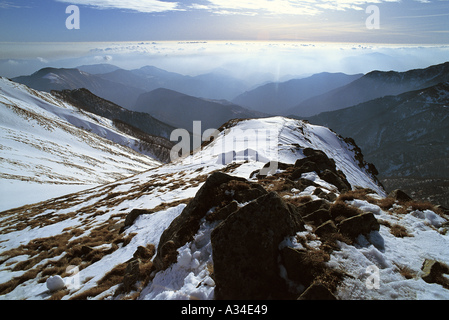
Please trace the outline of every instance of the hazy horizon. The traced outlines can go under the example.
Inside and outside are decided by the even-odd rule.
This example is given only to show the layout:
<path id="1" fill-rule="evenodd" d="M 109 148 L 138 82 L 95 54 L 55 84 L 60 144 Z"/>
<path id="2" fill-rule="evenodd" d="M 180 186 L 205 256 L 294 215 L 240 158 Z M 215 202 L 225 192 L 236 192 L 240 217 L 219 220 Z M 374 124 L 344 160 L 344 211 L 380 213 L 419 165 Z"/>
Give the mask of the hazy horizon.
<path id="1" fill-rule="evenodd" d="M 428 46 L 412 45 L 369 44 L 280 41 L 141 41 L 137 42 L 27 43 L 0 43 L 0 75 L 11 78 L 22 75 L 28 75 L 44 67 L 67 68 L 74 68 L 78 66 L 107 63 L 128 70 L 150 65 L 169 71 L 193 76 L 211 72 L 218 72 L 242 79 L 254 78 L 258 75 L 262 81 L 281 81 L 291 78 L 300 77 L 322 72 L 340 72 L 348 74 L 366 73 L 373 70 L 390 71 L 405 71 L 446 62 L 449 55 L 449 45 L 434 45 Z"/>
<path id="2" fill-rule="evenodd" d="M 322 72 L 364 73 L 374 70 L 387 70 L 403 71 L 415 68 L 424 68 L 447 60 L 449 47 L 448 0 L 378 0 L 374 1 L 322 0 L 293 1 L 289 0 L 188 0 L 180 2 L 173 0 L 0 0 L 0 46 L 0 75 L 10 77 L 30 74 L 44 67 L 62 67 L 71 68 L 86 64 L 109 63 L 125 69 L 133 69 L 148 65 L 187 75 L 196 75 L 218 70 L 239 78 L 254 77 L 254 73 L 267 75 L 260 80 L 275 81 Z"/>

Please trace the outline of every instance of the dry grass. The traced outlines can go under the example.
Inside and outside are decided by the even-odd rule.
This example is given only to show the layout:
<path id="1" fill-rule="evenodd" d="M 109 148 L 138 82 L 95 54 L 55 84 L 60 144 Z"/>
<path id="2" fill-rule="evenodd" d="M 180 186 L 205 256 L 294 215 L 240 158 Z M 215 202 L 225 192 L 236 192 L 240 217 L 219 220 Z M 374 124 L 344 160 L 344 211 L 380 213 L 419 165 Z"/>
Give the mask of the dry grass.
<path id="1" fill-rule="evenodd" d="M 395 224 L 390 227 L 390 233 L 396 237 L 404 238 L 405 237 L 412 237 L 412 236 L 405 227 L 402 226 L 397 224 Z"/>
<path id="2" fill-rule="evenodd" d="M 398 269 L 400 274 L 405 278 L 408 279 L 413 279 L 416 275 L 416 274 L 413 270 L 406 266 L 402 266 L 396 263 L 394 263 Z"/>
<path id="3" fill-rule="evenodd" d="M 87 236 L 71 240 L 74 237 L 79 236 L 80 231 L 75 229 L 56 236 L 44 238 L 35 239 L 26 244 L 0 254 L 3 258 L 2 263 L 14 257 L 22 255 L 29 255 L 29 259 L 17 263 L 12 267 L 12 271 L 28 271 L 24 275 L 12 279 L 6 283 L 0 285 L 0 294 L 6 294 L 12 291 L 19 285 L 29 280 L 39 278 L 40 283 L 45 282 L 48 277 L 55 275 L 67 276 L 66 271 L 69 266 L 74 265 L 78 266 L 81 270 L 100 260 L 106 255 L 110 254 L 117 250 L 120 243 L 125 246 L 130 242 L 134 234 L 129 235 L 125 237 L 117 232 L 111 232 L 111 228 L 116 224 L 116 220 L 112 218 L 105 223 L 93 229 Z M 110 244 L 109 248 L 103 249 L 94 249 L 96 247 L 104 244 Z M 59 256 L 64 253 L 62 257 L 57 260 L 54 258 Z M 47 259 L 47 263 L 40 263 Z"/>
<path id="4" fill-rule="evenodd" d="M 351 201 L 355 199 L 365 200 L 371 203 L 375 202 L 376 200 L 368 195 L 369 194 L 376 194 L 373 190 L 365 188 L 361 189 L 351 190 L 338 195 L 337 201 L 343 201 L 341 202 L 347 201 Z"/>
<path id="5" fill-rule="evenodd" d="M 379 206 L 382 210 L 387 211 L 391 209 L 396 202 L 393 198 L 391 198 L 385 197 L 387 198 L 383 198 L 376 201 L 375 204 Z"/>
<path id="6" fill-rule="evenodd" d="M 351 206 L 342 201 L 338 200 L 337 200 L 331 205 L 330 209 L 330 213 L 333 219 L 336 223 L 338 223 L 348 218 L 363 214 L 363 211 L 358 208 L 354 207 Z"/>
<path id="7" fill-rule="evenodd" d="M 308 202 L 313 201 L 313 199 L 312 197 L 307 195 L 308 196 L 294 197 L 289 197 L 283 198 L 284 200 L 285 201 L 296 206 L 300 206 Z"/>

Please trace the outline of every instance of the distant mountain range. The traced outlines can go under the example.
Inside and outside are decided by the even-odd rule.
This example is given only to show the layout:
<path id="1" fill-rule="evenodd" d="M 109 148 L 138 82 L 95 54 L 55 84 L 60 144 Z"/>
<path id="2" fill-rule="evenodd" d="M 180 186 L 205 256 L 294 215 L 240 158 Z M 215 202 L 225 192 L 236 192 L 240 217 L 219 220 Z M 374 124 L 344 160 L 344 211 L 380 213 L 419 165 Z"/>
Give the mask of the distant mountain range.
<path id="1" fill-rule="evenodd" d="M 321 73 L 302 79 L 293 79 L 285 82 L 275 83 L 270 83 L 266 84 L 244 93 L 232 100 L 236 104 L 255 110 L 266 113 L 280 115 L 285 113 L 290 109 L 296 106 L 300 102 L 312 97 L 323 94 L 329 91 L 345 85 L 360 78 L 364 74 L 348 75 L 341 73 Z"/>
<path id="2" fill-rule="evenodd" d="M 423 69 L 417 69 L 404 72 L 400 72 L 388 71 L 390 72 L 375 71 L 371 72 L 360 78 L 348 84 L 318 96 L 313 97 L 302 102 L 296 106 L 287 111 L 288 114 L 302 117 L 307 117 L 316 115 L 322 112 L 332 111 L 352 106 L 378 98 L 390 95 L 395 95 L 432 86 L 442 82 L 449 81 L 449 62 L 433 66 Z"/>
<path id="3" fill-rule="evenodd" d="M 213 72 L 193 77 L 167 71 L 151 66 L 147 66 L 133 70 L 125 70 L 112 65 L 102 64 L 98 65 L 87 65 L 71 69 L 44 68 L 28 76 L 22 76 L 11 79 L 37 90 L 49 92 L 53 90 L 77 89 L 85 88 L 100 97 L 111 101 L 128 109 L 132 108 L 141 94 L 160 88 L 164 88 L 177 91 L 189 95 L 211 99 L 225 99 L 230 100 L 245 91 L 250 86 L 244 82 L 219 72 Z"/>
<path id="4" fill-rule="evenodd" d="M 160 88 L 141 95 L 133 109 L 140 112 L 144 112 L 150 114 L 156 118 L 172 126 L 192 131 L 193 121 L 201 121 L 203 130 L 211 128 L 219 128 L 224 123 L 232 119 L 241 118 L 258 118 L 266 116 L 266 114 L 249 110 L 225 101 L 203 99 L 183 94 L 169 89 Z"/>
<path id="5" fill-rule="evenodd" d="M 355 106 L 335 111 L 322 113 L 316 116 L 306 118 L 312 123 L 328 126 L 341 135 L 354 138 L 364 153 L 366 159 L 375 164 L 380 173 L 379 178 L 384 179 L 392 177 L 406 177 L 421 180 L 438 179 L 441 183 L 442 179 L 449 179 L 449 82 L 444 82 L 430 87 L 405 93 L 395 96 L 387 96 L 359 104 Z M 403 179 L 395 179 L 395 184 L 388 179 L 390 185 L 394 188 L 407 181 Z M 449 204 L 448 200 L 438 199 L 447 205 Z M 443 185 L 447 185 L 447 181 L 443 181 Z"/>
<path id="6" fill-rule="evenodd" d="M 98 96 L 118 104 L 126 108 L 133 105 L 139 95 L 145 92 L 144 90 L 127 85 L 102 78 L 97 75 L 93 75 L 86 72 L 75 69 L 44 68 L 36 72 L 29 76 L 23 76 L 11 79 L 14 81 L 28 86 L 36 90 L 49 92 L 53 90 L 63 90 L 67 89 L 72 90 L 81 88 L 85 88 Z"/>

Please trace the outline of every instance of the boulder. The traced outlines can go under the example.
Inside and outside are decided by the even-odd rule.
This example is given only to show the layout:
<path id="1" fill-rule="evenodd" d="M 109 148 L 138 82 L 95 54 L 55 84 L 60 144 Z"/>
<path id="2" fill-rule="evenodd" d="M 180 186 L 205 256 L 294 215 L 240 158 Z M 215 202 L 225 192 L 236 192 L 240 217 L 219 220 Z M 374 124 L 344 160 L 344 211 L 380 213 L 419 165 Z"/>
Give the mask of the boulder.
<path id="1" fill-rule="evenodd" d="M 387 196 L 401 202 L 408 202 L 414 200 L 409 196 L 404 192 L 404 191 L 397 189 L 393 191 Z"/>
<path id="2" fill-rule="evenodd" d="M 318 226 L 331 219 L 331 217 L 330 213 L 328 209 L 319 209 L 303 217 L 303 220 L 308 223 L 310 223 L 316 226 Z"/>
<path id="3" fill-rule="evenodd" d="M 303 285 L 307 287 L 314 280 L 316 271 L 315 266 L 312 266 L 309 259 L 307 259 L 307 250 L 298 250 L 290 247 L 286 247 L 281 250 L 282 263 L 285 269 L 286 269 L 288 278 Z"/>
<path id="4" fill-rule="evenodd" d="M 309 172 L 315 172 L 319 173 L 320 171 L 319 167 L 313 162 L 307 159 L 305 159 L 306 161 L 301 162 L 301 163 L 300 167 L 295 164 L 295 167 L 297 167 L 290 176 L 291 181 L 292 180 L 296 180 L 301 178 L 302 174 Z M 297 164 L 299 160 L 298 159 Z"/>
<path id="5" fill-rule="evenodd" d="M 134 258 L 129 261 L 125 270 L 125 272 L 123 280 L 123 288 L 125 292 L 129 292 L 134 289 L 134 287 L 135 283 L 139 280 L 141 276 L 140 269 L 140 263 L 139 259 Z"/>
<path id="6" fill-rule="evenodd" d="M 370 213 L 364 213 L 344 220 L 340 222 L 338 226 L 340 233 L 347 235 L 352 238 L 355 239 L 358 235 L 363 234 L 368 234 L 373 231 L 380 231 L 380 225 L 376 218 L 375 218 L 374 214 L 369 212 Z"/>
<path id="7" fill-rule="evenodd" d="M 233 201 L 224 207 L 214 212 L 209 214 L 206 216 L 206 220 L 210 222 L 213 221 L 223 220 L 227 218 L 229 215 L 238 210 L 238 203 L 237 201 Z"/>
<path id="8" fill-rule="evenodd" d="M 259 177 L 263 177 L 269 175 L 273 175 L 275 174 L 277 170 L 285 170 L 291 166 L 292 165 L 276 161 L 270 161 L 264 165 L 264 167 L 256 172 L 253 172 L 252 177 L 254 173 L 255 174 Z"/>
<path id="9" fill-rule="evenodd" d="M 442 274 L 449 274 L 449 267 L 441 262 L 431 259 L 426 259 L 423 264 L 422 269 L 423 273 L 421 277 L 425 282 L 430 283 L 436 283 L 441 285 L 447 289 L 449 289 L 449 280 Z"/>
<path id="10" fill-rule="evenodd" d="M 153 213 L 152 211 L 143 209 L 134 209 L 126 216 L 124 224 L 120 230 L 120 234 L 121 233 L 129 227 L 133 225 L 134 221 L 140 216 L 144 214 L 149 214 Z"/>
<path id="11" fill-rule="evenodd" d="M 322 199 L 317 199 L 319 200 L 315 200 L 309 201 L 297 207 L 298 210 L 302 217 L 304 217 L 320 209 L 329 210 L 330 206 L 330 205 L 327 201 Z"/>
<path id="12" fill-rule="evenodd" d="M 352 189 L 350 184 L 347 180 L 345 176 L 340 172 L 335 172 L 328 169 L 325 169 L 323 172 L 319 173 L 320 178 L 329 183 L 335 186 L 341 192 Z"/>
<path id="13" fill-rule="evenodd" d="M 330 220 L 328 220 L 322 224 L 315 230 L 315 234 L 321 237 L 334 233 L 338 232 L 338 230 L 334 222 Z"/>
<path id="14" fill-rule="evenodd" d="M 279 244 L 288 236 L 294 235 L 301 230 L 305 230 L 303 221 L 297 212 L 275 193 L 271 192 L 246 205 L 233 213 L 213 230 L 211 238 L 214 266 L 214 279 L 216 284 L 215 295 L 216 299 L 264 299 L 275 298 L 279 292 L 285 292 L 285 281 L 280 277 L 278 261 L 279 251 Z"/>
<path id="15" fill-rule="evenodd" d="M 177 249 L 187 243 L 193 240 L 194 235 L 198 232 L 200 225 L 200 221 L 204 218 L 211 208 L 218 207 L 225 203 L 230 203 L 234 200 L 236 195 L 241 200 L 249 201 L 253 197 L 257 197 L 267 192 L 261 187 L 250 184 L 245 178 L 234 177 L 221 172 L 213 172 L 209 177 L 191 201 L 187 205 L 182 212 L 161 235 L 156 255 L 154 259 L 154 263 L 157 270 L 164 270 L 177 260 Z"/>

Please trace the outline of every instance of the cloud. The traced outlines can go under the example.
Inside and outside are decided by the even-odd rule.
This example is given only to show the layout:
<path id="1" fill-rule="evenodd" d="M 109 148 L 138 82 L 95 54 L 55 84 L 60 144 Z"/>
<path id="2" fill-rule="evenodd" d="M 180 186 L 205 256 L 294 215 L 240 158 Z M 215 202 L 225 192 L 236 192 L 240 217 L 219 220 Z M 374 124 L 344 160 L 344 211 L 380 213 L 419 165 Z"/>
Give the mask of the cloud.
<path id="1" fill-rule="evenodd" d="M 253 15 L 263 14 L 267 15 L 316 15 L 328 10 L 336 10 L 340 11 L 353 10 L 364 10 L 367 5 L 385 2 L 399 2 L 402 0 L 304 0 L 300 1 L 284 0 L 248 0 L 244 1 L 238 0 L 198 0 L 202 3 L 195 3 L 188 7 L 192 9 L 208 10 L 214 13 L 223 14 L 230 14 Z"/>
<path id="2" fill-rule="evenodd" d="M 106 56 L 95 56 L 94 59 L 95 61 L 104 62 L 109 62 L 113 60 L 113 57 L 109 55 L 104 55 Z"/>
<path id="3" fill-rule="evenodd" d="M 95 8 L 102 9 L 118 9 L 129 10 L 147 13 L 152 13 L 172 11 L 180 11 L 184 10 L 180 8 L 178 2 L 171 2 L 156 0 L 54 0 L 56 1 L 70 4 L 90 6 Z"/>
<path id="4" fill-rule="evenodd" d="M 13 4 L 9 1 L 1 1 L 0 4 L 0 9 L 5 9 L 22 8 L 29 8 L 31 7 L 27 6 Z"/>

